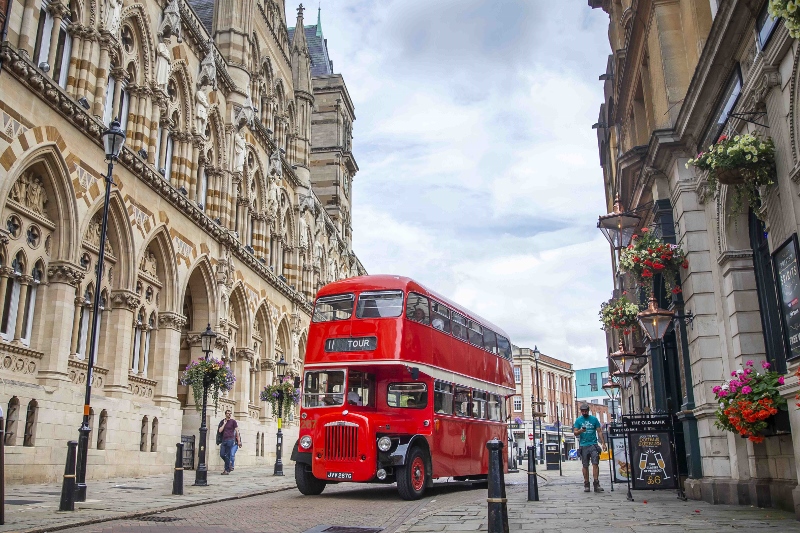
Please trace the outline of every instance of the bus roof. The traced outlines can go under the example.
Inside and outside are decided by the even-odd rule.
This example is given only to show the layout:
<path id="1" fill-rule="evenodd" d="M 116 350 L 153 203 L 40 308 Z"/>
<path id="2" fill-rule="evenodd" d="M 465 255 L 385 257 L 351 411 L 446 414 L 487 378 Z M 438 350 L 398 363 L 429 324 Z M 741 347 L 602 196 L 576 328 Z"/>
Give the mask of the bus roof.
<path id="1" fill-rule="evenodd" d="M 327 284 L 318 291 L 316 298 L 350 292 L 357 292 L 379 290 L 401 290 L 405 292 L 412 291 L 428 296 L 443 303 L 469 318 L 479 322 L 484 326 L 505 337 L 509 338 L 506 332 L 491 322 L 470 311 L 436 292 L 431 290 L 410 278 L 396 275 L 368 275 L 349 278 Z"/>

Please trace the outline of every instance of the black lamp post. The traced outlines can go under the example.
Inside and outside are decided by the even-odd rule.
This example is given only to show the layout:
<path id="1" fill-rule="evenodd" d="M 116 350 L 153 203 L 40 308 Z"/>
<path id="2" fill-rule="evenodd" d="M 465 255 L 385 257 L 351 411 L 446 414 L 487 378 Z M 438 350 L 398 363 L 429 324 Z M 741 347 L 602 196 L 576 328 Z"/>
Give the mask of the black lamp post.
<path id="1" fill-rule="evenodd" d="M 278 390 L 278 423 L 276 447 L 276 460 L 274 468 L 274 476 L 283 476 L 282 449 L 282 416 L 284 396 L 282 388 Z M 282 355 L 281 358 L 276 364 L 277 384 L 281 384 L 286 374 L 287 364 Z"/>
<path id="2" fill-rule="evenodd" d="M 541 353 L 536 345 L 535 345 L 533 353 L 535 362 L 535 368 L 537 379 L 537 401 L 539 413 L 539 431 L 540 435 L 539 450 L 540 448 L 539 455 L 541 460 L 544 461 L 544 436 L 542 416 L 542 405 L 543 403 L 541 399 L 541 379 L 540 377 L 538 363 Z"/>
<path id="3" fill-rule="evenodd" d="M 114 163 L 118 158 L 125 141 L 125 132 L 121 129 L 119 119 L 111 121 L 110 127 L 103 133 L 103 140 L 106 157 L 108 163 L 107 174 L 105 178 L 106 185 L 99 247 L 99 256 L 96 268 L 96 280 L 92 311 L 92 326 L 90 338 L 82 425 L 79 430 L 79 435 L 77 457 L 75 501 L 84 502 L 86 498 L 86 476 L 90 428 L 89 424 L 91 393 L 93 377 L 93 369 L 96 357 L 96 340 L 99 333 L 98 329 L 100 316 L 99 312 L 101 297 L 101 283 L 104 270 L 104 259 L 107 234 L 108 214 L 111 188 L 113 184 L 113 169 Z"/>
<path id="4" fill-rule="evenodd" d="M 200 444 L 198 454 L 198 466 L 194 486 L 207 486 L 207 434 L 208 430 L 206 420 L 208 388 L 210 384 L 208 380 L 204 378 L 203 387 L 203 401 L 201 417 L 200 436 Z M 208 360 L 213 349 L 215 339 L 217 335 L 211 328 L 209 323 L 206 329 L 201 335 L 201 346 L 205 356 L 205 360 Z"/>

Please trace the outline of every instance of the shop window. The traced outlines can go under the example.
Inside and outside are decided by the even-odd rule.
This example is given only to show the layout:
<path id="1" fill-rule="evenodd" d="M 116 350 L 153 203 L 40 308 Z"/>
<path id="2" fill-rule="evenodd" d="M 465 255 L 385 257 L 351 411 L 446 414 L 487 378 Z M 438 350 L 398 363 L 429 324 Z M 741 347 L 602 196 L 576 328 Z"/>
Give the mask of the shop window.
<path id="1" fill-rule="evenodd" d="M 23 440 L 23 446 L 32 447 L 35 443 L 35 437 L 36 423 L 38 411 L 38 404 L 36 400 L 31 400 L 28 405 L 26 414 L 25 429 Z"/>
<path id="2" fill-rule="evenodd" d="M 16 446 L 16 437 L 19 414 L 20 404 L 19 400 L 16 396 L 11 398 L 8 404 L 7 415 L 5 426 L 5 431 L 4 444 L 7 446 Z"/>

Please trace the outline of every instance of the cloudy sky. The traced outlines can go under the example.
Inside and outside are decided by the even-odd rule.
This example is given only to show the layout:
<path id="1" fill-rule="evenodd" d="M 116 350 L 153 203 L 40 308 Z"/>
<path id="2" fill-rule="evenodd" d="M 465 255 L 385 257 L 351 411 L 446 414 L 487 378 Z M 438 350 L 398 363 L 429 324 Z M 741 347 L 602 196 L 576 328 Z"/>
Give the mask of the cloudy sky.
<path id="1" fill-rule="evenodd" d="M 591 129 L 602 101 L 602 85 L 597 76 L 604 71 L 609 51 L 606 14 L 589 8 L 584 0 L 321 0 L 322 24 L 335 71 L 343 74 L 356 109 L 353 152 L 360 168 L 354 182 L 354 249 L 369 272 L 408 275 L 506 329 L 513 342 L 574 363 L 577 368 L 605 365 L 605 341 L 597 316 L 600 302 L 609 298 L 612 287 L 608 245 L 596 227 L 597 216 L 605 211 L 595 131 Z M 307 9 L 306 24 L 315 22 L 317 9 Z"/>

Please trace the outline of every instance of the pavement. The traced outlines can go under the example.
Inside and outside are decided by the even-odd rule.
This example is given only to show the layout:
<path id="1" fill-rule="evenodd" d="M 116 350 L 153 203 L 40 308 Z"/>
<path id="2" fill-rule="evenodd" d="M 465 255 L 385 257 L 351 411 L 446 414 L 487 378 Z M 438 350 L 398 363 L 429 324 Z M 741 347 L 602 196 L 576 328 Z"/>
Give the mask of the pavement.
<path id="1" fill-rule="evenodd" d="M 510 531 L 585 533 L 625 532 L 640 533 L 658 530 L 663 533 L 693 531 L 775 530 L 800 533 L 800 524 L 792 514 L 772 509 L 739 506 L 713 505 L 696 501 L 679 501 L 675 491 L 633 491 L 634 502 L 627 502 L 625 484 L 617 484 L 611 492 L 607 468 L 601 463 L 601 479 L 605 493 L 583 493 L 579 462 L 564 462 L 563 477 L 556 471 L 540 471 L 540 502 L 527 502 L 527 471 L 505 475 Z M 88 483 L 88 501 L 76 504 L 75 512 L 59 512 L 60 484 L 14 486 L 6 488 L 6 524 L 0 527 L 0 532 L 42 533 L 81 526 L 88 530 L 88 525 L 111 521 L 108 531 L 126 530 L 122 520 L 151 515 L 158 518 L 164 512 L 237 499 L 236 507 L 226 504 L 228 513 L 239 511 L 241 520 L 248 524 L 249 509 L 245 498 L 294 489 L 293 466 L 287 464 L 284 477 L 274 477 L 272 467 L 254 467 L 235 471 L 229 476 L 220 476 L 218 472 L 208 472 L 208 487 L 193 487 L 194 471 L 186 471 L 183 496 L 172 496 L 172 475 L 164 475 L 135 479 L 113 479 Z M 398 507 L 391 520 L 383 523 L 384 530 L 399 533 L 488 531 L 486 489 L 453 493 L 454 499 L 445 505 L 446 494 L 440 490 L 410 507 Z M 353 498 L 364 497 L 373 502 L 367 506 L 361 503 L 362 523 L 369 523 L 370 511 L 400 503 L 393 489 L 387 491 L 389 500 L 382 502 L 376 492 L 363 492 L 369 485 L 344 484 L 338 486 L 342 492 L 329 494 L 326 502 L 320 501 L 314 504 L 342 507 Z M 302 512 L 303 499 L 292 492 L 285 492 L 290 498 L 276 494 L 288 516 Z M 218 506 L 208 506 L 196 512 L 188 508 L 183 514 L 192 517 L 199 512 L 217 513 Z M 203 531 L 221 531 L 212 520 L 203 519 Z M 290 521 L 278 529 L 287 533 L 294 533 Z M 148 531 L 162 531 L 162 524 L 152 524 L 159 527 Z M 260 497 L 252 502 L 262 505 Z M 306 526 L 296 532 L 307 531 Z"/>

